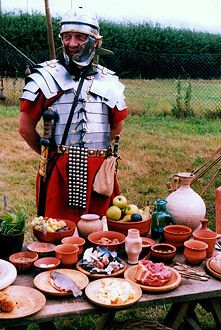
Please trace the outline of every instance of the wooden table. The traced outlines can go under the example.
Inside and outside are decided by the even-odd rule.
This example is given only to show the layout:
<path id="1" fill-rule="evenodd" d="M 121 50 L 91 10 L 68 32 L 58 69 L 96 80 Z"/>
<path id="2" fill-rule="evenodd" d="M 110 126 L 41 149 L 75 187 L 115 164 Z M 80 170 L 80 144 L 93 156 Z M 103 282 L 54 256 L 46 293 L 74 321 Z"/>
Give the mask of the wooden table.
<path id="1" fill-rule="evenodd" d="M 174 329 L 178 329 L 178 328 L 183 320 L 188 324 L 188 329 L 200 329 L 194 310 L 198 303 L 202 305 L 207 310 L 211 311 L 216 323 L 217 329 L 221 329 L 221 306 L 219 300 L 221 296 L 221 280 L 212 278 L 205 282 L 183 278 L 182 283 L 179 287 L 172 291 L 161 293 L 150 293 L 144 292 L 140 300 L 129 308 L 146 307 L 167 304 L 172 304 L 170 309 L 165 319 L 164 323 Z M 6 328 L 15 326 L 17 330 L 21 328 L 18 327 L 27 325 L 33 322 L 37 322 L 40 328 L 49 330 L 53 328 L 51 321 L 73 317 L 75 314 L 93 312 L 102 314 L 100 321 L 100 324 L 98 324 L 97 329 L 104 329 L 106 324 L 110 323 L 114 316 L 117 310 L 100 308 L 95 306 L 88 302 L 85 296 L 74 299 L 70 297 L 49 297 L 48 295 L 46 305 L 42 310 L 35 314 L 28 317 L 22 318 L 15 321 L 11 320 L 4 320 L 0 321 L 0 328 L 4 327 Z M 33 274 L 32 273 L 19 275 L 13 285 L 21 285 L 33 287 Z M 182 256 L 177 255 L 176 260 L 183 262 Z M 200 268 L 202 269 L 206 264 L 202 264 Z"/>

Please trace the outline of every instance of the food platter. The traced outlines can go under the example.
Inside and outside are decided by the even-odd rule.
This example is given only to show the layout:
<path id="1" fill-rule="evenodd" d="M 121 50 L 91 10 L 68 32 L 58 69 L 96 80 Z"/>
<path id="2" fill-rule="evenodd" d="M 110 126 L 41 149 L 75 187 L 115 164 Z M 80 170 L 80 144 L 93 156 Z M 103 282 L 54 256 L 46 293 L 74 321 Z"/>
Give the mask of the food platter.
<path id="1" fill-rule="evenodd" d="M 14 303 L 14 309 L 10 312 L 1 312 L 0 315 L 0 319 L 14 319 L 28 316 L 33 314 L 37 312 L 42 309 L 45 305 L 46 303 L 46 299 L 44 295 L 36 289 L 24 286 L 21 286 L 13 285 L 4 289 L 2 292 L 7 294 Z"/>
<path id="2" fill-rule="evenodd" d="M 103 274 L 95 273 L 91 273 L 80 266 L 80 260 L 76 265 L 76 267 L 78 270 L 86 275 L 91 278 L 97 278 L 97 279 L 99 278 L 114 277 L 118 276 L 124 273 L 127 268 L 127 265 L 125 261 L 121 260 L 121 262 L 124 266 L 125 267 L 117 271 L 110 274 Z"/>
<path id="3" fill-rule="evenodd" d="M 108 278 L 98 279 L 93 281 L 89 283 L 85 290 L 85 293 L 88 299 L 93 303 L 99 306 L 105 307 L 108 308 L 124 308 L 130 306 L 134 304 L 140 299 L 142 295 L 142 291 L 140 287 L 136 284 L 133 282 L 120 278 L 115 279 L 116 280 L 122 282 L 129 282 L 134 292 L 134 297 L 127 300 L 125 303 L 121 304 L 107 304 L 100 301 L 97 296 L 97 293 L 99 289 L 103 284 L 107 284 L 108 285 L 113 279 L 114 278 Z"/>
<path id="4" fill-rule="evenodd" d="M 17 276 L 17 271 L 14 265 L 13 265 L 9 262 L 2 259 L 0 259 L 0 290 L 1 290 L 5 288 L 14 282 Z"/>
<path id="5" fill-rule="evenodd" d="M 47 294 L 55 296 L 71 296 L 73 292 L 63 292 L 56 289 L 50 284 L 50 275 L 51 271 L 46 271 L 37 275 L 34 279 L 34 283 L 35 287 L 46 294 Z M 87 276 L 79 271 L 71 269 L 58 269 L 57 271 L 68 276 L 73 280 L 74 280 L 81 290 L 85 289 L 89 282 L 89 280 Z"/>
<path id="6" fill-rule="evenodd" d="M 210 263 L 213 258 L 213 257 L 209 259 L 208 259 L 206 263 L 206 267 L 210 274 L 214 276 L 216 278 L 221 280 L 221 273 L 219 273 L 214 270 L 210 267 Z"/>
<path id="7" fill-rule="evenodd" d="M 135 275 L 137 268 L 137 266 L 132 266 L 132 267 L 127 269 L 124 273 L 124 278 L 133 282 L 140 286 L 140 288 L 144 290 L 144 291 L 153 292 L 164 292 L 172 290 L 176 288 L 180 285 L 182 280 L 181 276 L 178 271 L 170 267 L 166 267 L 170 269 L 172 273 L 172 277 L 168 282 L 161 286 L 152 286 L 144 285 L 140 283 L 135 280 Z"/>

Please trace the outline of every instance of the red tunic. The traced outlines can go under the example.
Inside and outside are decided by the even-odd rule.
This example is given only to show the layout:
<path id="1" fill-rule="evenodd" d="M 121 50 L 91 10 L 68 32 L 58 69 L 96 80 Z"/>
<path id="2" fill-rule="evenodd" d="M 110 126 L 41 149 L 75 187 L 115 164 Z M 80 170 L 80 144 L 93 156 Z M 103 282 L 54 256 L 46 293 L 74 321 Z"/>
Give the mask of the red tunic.
<path id="1" fill-rule="evenodd" d="M 94 213 L 101 216 L 105 215 L 113 197 L 120 194 L 119 186 L 116 177 L 115 178 L 114 190 L 111 198 L 94 192 L 92 188 L 94 179 L 95 176 L 104 159 L 103 157 L 88 157 L 88 171 L 87 194 L 87 200 L 86 209 L 72 208 L 68 207 L 68 179 L 67 174 L 68 154 L 64 155 L 59 155 L 56 161 L 52 171 L 49 175 L 47 185 L 47 192 L 45 216 L 63 219 L 70 219 L 77 223 L 80 219 L 80 215 L 84 213 Z M 47 101 L 41 92 L 35 102 L 27 101 L 29 100 L 22 99 L 20 105 L 20 111 L 23 111 L 29 114 L 33 121 L 37 123 L 40 119 L 43 112 L 47 107 L 51 105 L 59 95 Z M 126 118 L 128 113 L 126 109 L 120 111 L 116 108 L 110 110 L 110 123 L 120 122 Z M 36 203 L 38 203 L 39 181 L 39 173 L 37 173 L 36 188 Z M 48 167 L 50 172 L 50 159 L 49 161 Z"/>

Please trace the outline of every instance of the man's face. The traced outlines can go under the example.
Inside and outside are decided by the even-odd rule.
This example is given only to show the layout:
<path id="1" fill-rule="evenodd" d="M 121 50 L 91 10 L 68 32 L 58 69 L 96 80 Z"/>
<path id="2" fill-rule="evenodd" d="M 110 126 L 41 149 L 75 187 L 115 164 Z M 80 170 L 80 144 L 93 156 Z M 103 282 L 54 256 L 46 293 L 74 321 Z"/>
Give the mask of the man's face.
<path id="1" fill-rule="evenodd" d="M 88 36 L 86 34 L 78 32 L 66 32 L 62 34 L 62 39 L 65 49 L 66 53 L 71 57 L 79 52 L 81 44 L 85 42 Z"/>

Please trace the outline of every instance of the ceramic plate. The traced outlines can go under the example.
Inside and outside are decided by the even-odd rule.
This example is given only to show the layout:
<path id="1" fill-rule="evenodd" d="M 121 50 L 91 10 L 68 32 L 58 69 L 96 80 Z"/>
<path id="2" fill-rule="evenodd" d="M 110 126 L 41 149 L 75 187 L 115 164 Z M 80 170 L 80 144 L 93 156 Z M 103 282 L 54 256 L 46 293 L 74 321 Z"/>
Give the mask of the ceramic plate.
<path id="1" fill-rule="evenodd" d="M 11 263 L 4 260 L 0 259 L 0 290 L 4 289 L 5 288 L 14 282 L 17 276 L 17 271 L 14 265 L 11 264 Z"/>
<path id="2" fill-rule="evenodd" d="M 46 271 L 37 275 L 34 279 L 34 285 L 41 291 L 47 294 L 48 294 L 56 296 L 68 296 L 72 295 L 72 292 L 62 292 L 54 288 L 50 283 L 50 275 L 51 271 Z M 68 269 L 59 269 L 55 271 L 57 271 L 68 276 L 75 281 L 78 286 L 82 290 L 88 285 L 89 281 L 88 277 L 84 274 L 76 270 Z"/>
<path id="3" fill-rule="evenodd" d="M 121 308 L 126 307 L 132 305 L 138 301 L 142 295 L 142 291 L 140 287 L 136 284 L 130 281 L 120 278 L 109 278 L 111 277 L 107 278 L 99 279 L 89 283 L 85 290 L 85 293 L 88 299 L 93 303 L 99 306 L 110 308 Z M 97 296 L 97 293 L 100 287 L 111 282 L 114 280 L 124 282 L 126 281 L 129 282 L 134 292 L 134 298 L 130 299 L 123 304 L 106 304 L 100 301 Z"/>
<path id="4" fill-rule="evenodd" d="M 219 273 L 214 270 L 210 267 L 210 261 L 215 257 L 211 257 L 213 258 L 208 259 L 206 263 L 206 268 L 210 271 L 208 272 L 216 278 L 219 279 L 221 279 L 221 273 Z"/>
<path id="5" fill-rule="evenodd" d="M 12 312 L 1 312 L 0 315 L 0 319 L 12 319 L 24 317 L 33 314 L 37 312 L 43 308 L 46 302 L 46 299 L 44 295 L 36 289 L 24 286 L 20 286 L 14 285 L 15 286 L 10 286 L 3 290 L 2 292 L 7 293 L 7 295 L 11 298 L 14 303 L 14 308 Z"/>
<path id="6" fill-rule="evenodd" d="M 51 243 L 41 242 L 32 242 L 27 245 L 27 250 L 33 252 L 39 253 L 41 256 L 41 254 L 45 254 L 50 253 L 54 251 L 55 245 Z"/>
<path id="7" fill-rule="evenodd" d="M 169 268 L 172 272 L 172 277 L 168 282 L 161 286 L 152 286 L 144 285 L 140 283 L 135 280 L 135 274 L 137 269 L 137 265 L 135 266 L 133 266 L 125 271 L 124 275 L 125 279 L 131 280 L 132 281 L 138 285 L 145 291 L 154 292 L 163 292 L 172 290 L 176 288 L 180 285 L 182 280 L 181 276 L 178 271 L 170 267 L 166 267 Z"/>
<path id="8" fill-rule="evenodd" d="M 127 263 L 122 260 L 121 259 L 121 263 L 124 264 L 124 268 L 123 268 L 118 271 L 114 272 L 111 274 L 110 275 L 106 274 L 102 274 L 96 273 L 97 274 L 92 274 L 84 269 L 80 266 L 80 260 L 76 265 L 77 269 L 88 276 L 88 277 L 95 278 L 99 278 L 114 277 L 119 276 L 119 275 L 124 273 L 124 272 L 127 268 Z"/>

